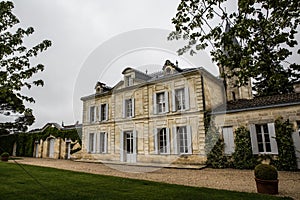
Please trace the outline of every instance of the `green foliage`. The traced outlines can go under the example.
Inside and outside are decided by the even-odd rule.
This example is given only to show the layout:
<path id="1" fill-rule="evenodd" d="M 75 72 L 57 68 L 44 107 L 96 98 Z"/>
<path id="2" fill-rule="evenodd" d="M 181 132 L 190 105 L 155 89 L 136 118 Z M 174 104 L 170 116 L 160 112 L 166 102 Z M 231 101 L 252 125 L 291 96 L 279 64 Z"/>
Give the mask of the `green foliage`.
<path id="1" fill-rule="evenodd" d="M 233 166 L 238 169 L 252 169 L 254 168 L 256 164 L 256 160 L 253 155 L 252 150 L 250 134 L 249 130 L 242 126 L 237 129 L 236 128 L 235 135 L 235 141 L 234 139 L 235 145 L 235 151 L 233 154 Z"/>
<path id="2" fill-rule="evenodd" d="M 23 44 L 24 38 L 33 34 L 34 30 L 32 27 L 25 29 L 18 27 L 19 21 L 17 17 L 11 12 L 14 7 L 13 2 L 5 1 L 1 1 L 0 4 L 0 79 L 0 113 L 1 117 L 11 116 L 13 114 L 17 118 L 12 122 L 4 122 L 0 123 L 0 134 L 6 134 L 12 131 L 15 132 L 19 131 L 22 132 L 26 131 L 28 127 L 33 123 L 35 119 L 30 108 L 26 108 L 24 102 L 34 102 L 34 98 L 26 96 L 21 92 L 25 89 L 29 89 L 33 86 L 43 86 L 43 80 L 33 80 L 33 75 L 43 70 L 44 66 L 40 64 L 32 66 L 30 59 L 37 56 L 41 52 L 45 51 L 51 44 L 50 40 L 45 40 L 38 44 L 28 49 Z"/>
<path id="3" fill-rule="evenodd" d="M 253 193 L 237 192 L 233 191 L 194 187 L 149 181 L 109 176 L 69 171 L 51 168 L 26 165 L 26 171 L 30 172 L 30 176 L 21 169 L 19 165 L 11 163 L 0 163 L 0 170 L 1 174 L 0 179 L 0 183 L 1 199 L 17 200 L 21 199 L 28 200 L 36 199 L 51 200 L 61 199 L 65 200 L 86 199 L 124 199 L 128 200 L 133 199 L 145 199 L 149 200 L 154 199 L 188 199 L 215 200 L 219 199 L 226 200 L 249 200 L 251 199 L 260 200 L 269 199 L 267 200 L 291 199 L 291 198 L 257 194 Z M 73 192 L 65 192 L 67 190 Z"/>
<path id="4" fill-rule="evenodd" d="M 17 147 L 16 155 L 21 156 L 32 157 L 34 148 L 35 141 L 40 141 L 41 139 L 44 141 L 51 135 L 57 138 L 68 138 L 72 140 L 73 141 L 77 141 L 81 146 L 82 142 L 78 134 L 77 129 L 61 130 L 58 129 L 54 127 L 49 127 L 44 130 L 45 131 L 40 132 L 30 133 L 24 133 L 12 134 L 4 136 L 0 136 L 1 137 L 0 142 L 0 152 L 6 151 L 12 154 L 13 146 L 16 141 Z M 74 153 L 80 150 L 82 148 L 78 148 L 75 150 L 71 151 L 71 153 Z"/>
<path id="5" fill-rule="evenodd" d="M 1 157 L 9 157 L 9 153 L 7 152 L 3 152 L 1 155 Z"/>
<path id="6" fill-rule="evenodd" d="M 224 149 L 225 145 L 223 139 L 219 138 L 217 142 L 213 148 L 208 154 L 206 163 L 208 167 L 217 168 L 225 168 L 229 167 L 230 163 L 229 165 L 228 159 L 225 155 L 224 153 Z"/>
<path id="7" fill-rule="evenodd" d="M 218 129 L 215 125 L 214 120 L 214 116 L 208 115 L 206 112 L 204 116 L 205 135 L 205 151 L 206 155 L 208 155 L 212 149 L 213 149 L 217 142 L 220 137 L 220 134 Z"/>
<path id="8" fill-rule="evenodd" d="M 273 161 L 274 165 L 276 166 L 278 170 L 293 171 L 297 170 L 297 162 L 296 157 L 293 140 L 292 136 L 293 130 L 292 124 L 289 123 L 289 120 L 283 121 L 283 119 L 282 118 L 278 118 L 275 122 L 276 136 L 276 140 L 278 148 L 278 159 Z"/>
<path id="9" fill-rule="evenodd" d="M 256 166 L 254 170 L 254 174 L 257 179 L 266 180 L 277 180 L 278 178 L 278 173 L 275 167 L 272 166 L 267 164 L 260 164 Z"/>
<path id="10" fill-rule="evenodd" d="M 172 20 L 175 27 L 175 31 L 171 32 L 168 39 L 172 40 L 177 39 L 183 39 L 188 42 L 185 46 L 178 50 L 179 55 L 189 52 L 192 56 L 199 50 L 204 50 L 209 44 L 212 48 L 211 54 L 215 62 L 221 66 L 228 68 L 227 72 L 221 75 L 225 79 L 230 78 L 234 76 L 238 77 L 237 85 L 245 85 L 253 77 L 253 87 L 257 96 L 261 96 L 277 94 L 288 93 L 293 91 L 292 85 L 298 81 L 300 77 L 300 67 L 299 63 L 289 63 L 288 59 L 292 54 L 292 50 L 297 47 L 297 41 L 296 36 L 300 21 L 300 4 L 298 0 L 263 0 L 257 1 L 239 0 L 237 4 L 237 8 L 230 12 L 226 12 L 226 5 L 231 2 L 227 0 L 181 0 L 176 15 Z"/>

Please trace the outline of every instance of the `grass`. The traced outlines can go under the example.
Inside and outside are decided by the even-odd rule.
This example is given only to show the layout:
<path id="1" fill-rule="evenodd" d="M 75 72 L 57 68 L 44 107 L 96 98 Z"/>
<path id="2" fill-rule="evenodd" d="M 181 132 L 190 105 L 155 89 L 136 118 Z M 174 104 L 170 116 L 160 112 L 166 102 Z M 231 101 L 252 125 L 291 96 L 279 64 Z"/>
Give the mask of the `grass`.
<path id="1" fill-rule="evenodd" d="M 211 200 L 216 199 L 229 200 L 242 199 L 249 200 L 247 199 L 259 200 L 266 199 L 270 200 L 281 199 L 291 199 L 286 197 L 279 197 L 249 193 L 236 192 L 204 188 L 200 188 L 169 184 L 147 181 L 92 174 L 62 170 L 50 168 L 0 162 L 0 199 L 28 199 L 32 200 L 37 199 L 86 199 L 169 199 L 192 199 Z"/>

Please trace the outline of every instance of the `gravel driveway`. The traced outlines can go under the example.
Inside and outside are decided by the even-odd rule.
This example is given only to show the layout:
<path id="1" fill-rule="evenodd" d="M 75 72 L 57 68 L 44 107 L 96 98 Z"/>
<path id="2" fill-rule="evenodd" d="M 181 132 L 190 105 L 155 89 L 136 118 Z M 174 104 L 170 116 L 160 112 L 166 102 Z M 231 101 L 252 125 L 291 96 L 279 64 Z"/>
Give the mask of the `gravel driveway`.
<path id="1" fill-rule="evenodd" d="M 24 158 L 15 161 L 21 164 L 25 164 L 50 167 L 75 171 L 87 172 L 88 173 L 116 176 L 129 178 L 140 179 L 184 185 L 200 187 L 204 187 L 247 192 L 256 192 L 256 187 L 254 179 L 253 170 L 220 169 L 213 169 L 207 168 L 200 170 L 181 169 L 159 168 L 149 168 L 132 166 L 116 165 L 111 165 L 96 163 L 77 162 L 69 160 L 62 160 L 34 158 Z M 300 172 L 279 172 L 279 194 L 285 196 L 289 196 L 295 199 L 300 200 Z M 128 170 L 135 171 L 150 171 L 146 173 L 135 173 L 123 172 Z"/>

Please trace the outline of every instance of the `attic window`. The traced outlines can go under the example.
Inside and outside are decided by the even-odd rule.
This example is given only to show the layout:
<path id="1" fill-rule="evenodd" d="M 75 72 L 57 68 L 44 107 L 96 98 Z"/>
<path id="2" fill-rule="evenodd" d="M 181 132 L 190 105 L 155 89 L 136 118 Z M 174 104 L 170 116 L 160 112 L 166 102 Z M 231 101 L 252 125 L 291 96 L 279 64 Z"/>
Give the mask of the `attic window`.
<path id="1" fill-rule="evenodd" d="M 171 74 L 171 68 L 167 67 L 165 71 L 167 75 L 168 74 Z"/>
<path id="2" fill-rule="evenodd" d="M 133 78 L 130 76 L 125 76 L 125 85 L 128 86 L 132 86 L 133 84 Z"/>

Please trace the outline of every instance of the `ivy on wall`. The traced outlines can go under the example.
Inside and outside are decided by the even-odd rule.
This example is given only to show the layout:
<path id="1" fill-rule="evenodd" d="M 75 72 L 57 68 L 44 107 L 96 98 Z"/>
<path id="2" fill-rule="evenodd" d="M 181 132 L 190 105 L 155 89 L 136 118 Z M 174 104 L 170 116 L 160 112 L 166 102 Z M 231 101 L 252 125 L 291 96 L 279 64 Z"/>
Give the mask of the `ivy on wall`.
<path id="1" fill-rule="evenodd" d="M 235 151 L 232 156 L 233 158 L 233 167 L 239 169 L 253 169 L 256 165 L 257 164 L 256 160 L 253 155 L 252 150 L 251 142 L 250 131 L 243 126 L 235 130 L 235 137 L 234 141 L 235 145 Z"/>
<path id="2" fill-rule="evenodd" d="M 32 157 L 34 148 L 35 141 L 40 141 L 41 139 L 44 141 L 51 135 L 57 138 L 68 138 L 72 140 L 72 141 L 76 141 L 81 145 L 83 144 L 82 143 L 78 133 L 78 129 L 60 130 L 54 127 L 49 127 L 44 130 L 45 131 L 40 132 L 28 133 L 23 133 L 13 134 L 2 136 L 0 138 L 0 153 L 4 152 L 8 152 L 11 156 L 12 155 L 13 147 L 15 142 L 17 144 L 16 155 L 19 156 Z M 74 153 L 80 150 L 80 148 L 75 149 L 77 150 L 72 150 L 71 153 Z M 71 148 L 76 144 L 72 144 Z"/>
<path id="3" fill-rule="evenodd" d="M 292 135 L 293 131 L 293 127 L 289 120 L 284 121 L 282 117 L 280 117 L 275 121 L 276 139 L 278 150 L 278 159 L 276 159 L 272 160 L 273 164 L 277 167 L 278 170 L 293 171 L 297 170 L 297 163 L 294 145 Z"/>
<path id="4" fill-rule="evenodd" d="M 297 163 L 293 140 L 292 138 L 293 128 L 292 124 L 290 124 L 289 120 L 284 121 L 282 117 L 277 119 L 275 123 L 276 140 L 278 148 L 278 156 L 274 156 L 265 154 L 259 155 L 253 155 L 251 142 L 250 131 L 245 127 L 241 126 L 235 130 L 235 137 L 234 141 L 235 145 L 235 151 L 232 156 L 224 155 L 224 149 L 225 145 L 223 140 L 220 136 L 219 132 L 210 117 L 206 117 L 205 121 L 206 127 L 206 141 L 212 141 L 216 139 L 215 137 L 218 136 L 217 141 L 213 146 L 211 150 L 207 154 L 207 160 L 206 164 L 210 167 L 215 168 L 222 168 L 231 167 L 239 169 L 252 169 L 263 160 L 270 160 L 271 164 L 276 166 L 278 170 L 293 171 L 297 170 Z M 211 143 L 206 143 L 206 145 L 211 145 Z"/>

